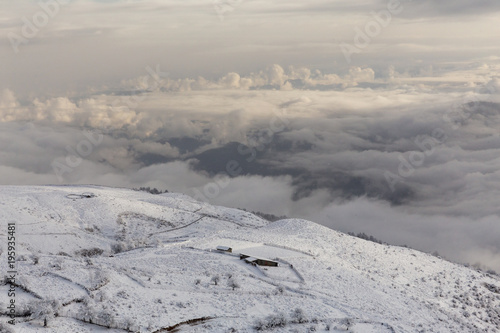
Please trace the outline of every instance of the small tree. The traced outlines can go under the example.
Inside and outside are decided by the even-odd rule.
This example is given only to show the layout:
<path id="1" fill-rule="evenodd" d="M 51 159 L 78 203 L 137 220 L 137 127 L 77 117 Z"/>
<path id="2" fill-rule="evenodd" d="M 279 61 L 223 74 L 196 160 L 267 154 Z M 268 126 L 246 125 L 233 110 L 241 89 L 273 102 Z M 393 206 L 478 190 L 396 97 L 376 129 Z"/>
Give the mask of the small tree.
<path id="1" fill-rule="evenodd" d="M 300 308 L 296 308 L 292 313 L 291 316 L 293 321 L 297 323 L 305 323 L 309 322 L 309 320 L 306 315 L 304 311 Z"/>
<path id="2" fill-rule="evenodd" d="M 109 328 L 113 328 L 116 327 L 116 322 L 113 314 L 109 311 L 101 311 L 96 314 L 96 317 L 95 322 L 100 325 L 105 326 Z"/>
<path id="3" fill-rule="evenodd" d="M 78 316 L 79 319 L 89 323 L 94 323 L 95 317 L 95 313 L 94 309 L 96 308 L 96 305 L 93 300 L 87 296 L 83 299 L 83 304 L 80 309 Z"/>
<path id="4" fill-rule="evenodd" d="M 239 285 L 238 281 L 233 278 L 229 278 L 231 279 L 228 279 L 227 283 L 228 287 L 232 288 L 234 291 L 236 288 L 240 288 L 240 283 Z"/>
<path id="5" fill-rule="evenodd" d="M 114 254 L 123 252 L 128 250 L 128 248 L 127 244 L 123 241 L 117 241 L 111 245 L 111 250 Z"/>
<path id="6" fill-rule="evenodd" d="M 99 270 L 93 270 L 95 271 L 90 271 L 90 277 L 89 275 L 90 285 L 90 289 L 92 290 L 96 290 L 100 288 L 106 284 L 110 281 L 109 273 L 107 271 Z"/>
<path id="7" fill-rule="evenodd" d="M 281 312 L 274 315 L 269 316 L 267 317 L 268 323 L 268 327 L 272 329 L 276 327 L 284 327 L 286 326 L 288 322 L 285 315 Z"/>
<path id="8" fill-rule="evenodd" d="M 99 256 L 103 254 L 104 250 L 100 249 L 101 248 L 93 247 L 95 248 L 86 249 L 82 249 L 78 251 L 75 252 L 75 254 L 83 257 L 95 257 Z"/>
<path id="9" fill-rule="evenodd" d="M 90 308 L 86 306 L 81 310 L 82 320 L 91 324 L 93 324 L 95 315 L 94 311 Z"/>
<path id="10" fill-rule="evenodd" d="M 214 275 L 216 276 L 213 276 L 211 280 L 214 284 L 214 285 L 218 285 L 219 280 L 220 282 L 220 276 L 218 275 Z"/>
<path id="11" fill-rule="evenodd" d="M 340 324 L 342 328 L 348 330 L 352 327 L 353 323 L 352 319 L 348 318 L 343 318 L 345 319 L 340 320 Z"/>
<path id="12" fill-rule="evenodd" d="M 124 323 L 124 328 L 128 330 L 129 331 L 133 331 L 133 330 L 135 327 L 135 323 L 133 319 L 131 318 L 125 318 Z"/>
<path id="13" fill-rule="evenodd" d="M 288 322 L 285 315 L 282 313 L 278 313 L 276 314 L 270 315 L 264 319 L 258 319 L 254 325 L 254 328 L 258 331 L 268 330 L 272 330 L 279 327 L 284 327 L 286 326 Z"/>
<path id="14" fill-rule="evenodd" d="M 30 305 L 31 318 L 36 319 L 43 320 L 43 327 L 47 327 L 52 319 L 58 315 L 57 311 L 59 310 L 60 306 L 60 302 L 56 300 L 44 300 L 35 302 Z"/>

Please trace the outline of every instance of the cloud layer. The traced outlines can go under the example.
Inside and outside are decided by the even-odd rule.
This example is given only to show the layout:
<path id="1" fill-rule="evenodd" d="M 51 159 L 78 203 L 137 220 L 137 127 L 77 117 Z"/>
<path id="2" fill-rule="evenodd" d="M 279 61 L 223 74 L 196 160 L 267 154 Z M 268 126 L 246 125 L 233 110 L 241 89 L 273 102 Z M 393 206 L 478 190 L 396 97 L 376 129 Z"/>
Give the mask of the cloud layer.
<path id="1" fill-rule="evenodd" d="M 440 76 L 410 75 L 390 68 L 390 77 L 370 68 L 353 68 L 346 74 L 324 74 L 316 69 L 274 66 L 248 75 L 230 73 L 215 79 L 160 79 L 153 85 L 145 76 L 123 81 L 120 93 L 103 92 L 78 98 L 70 97 L 37 98 L 23 103 L 12 90 L 3 90 L 0 100 L 1 154 L 0 182 L 4 184 L 92 183 L 127 187 L 152 186 L 182 192 L 211 202 L 273 213 L 305 217 L 345 231 L 368 232 L 389 242 L 404 243 L 429 251 L 436 250 L 456 260 L 479 261 L 498 269 L 498 246 L 492 237 L 500 232 L 497 222 L 500 212 L 497 204 L 500 188 L 500 112 L 499 84 L 496 59 L 487 63 L 449 71 Z M 483 75 L 486 65 L 489 75 Z"/>

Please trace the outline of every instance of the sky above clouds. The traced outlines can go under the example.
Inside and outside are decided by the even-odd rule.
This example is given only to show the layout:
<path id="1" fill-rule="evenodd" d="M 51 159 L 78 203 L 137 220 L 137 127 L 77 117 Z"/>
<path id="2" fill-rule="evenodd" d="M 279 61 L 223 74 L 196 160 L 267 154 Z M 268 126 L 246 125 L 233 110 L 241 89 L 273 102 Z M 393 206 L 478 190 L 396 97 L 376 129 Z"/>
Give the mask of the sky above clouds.
<path id="1" fill-rule="evenodd" d="M 481 263 L 500 271 L 500 213 L 497 203 L 500 196 L 500 29 L 500 5 L 498 1 L 401 1 L 391 0 L 353 1 L 168 0 L 160 1 L 21 0 L 0 2 L 0 184 L 98 184 L 129 187 L 150 186 L 177 191 L 223 205 L 307 218 L 343 231 L 366 232 L 393 244 L 405 244 L 431 252 L 436 250 L 453 260 Z M 231 179 L 219 177 L 233 160 L 237 165 Z"/>
<path id="2" fill-rule="evenodd" d="M 25 94 L 78 93 L 85 89 L 106 86 L 112 87 L 123 79 L 143 75 L 144 67 L 157 65 L 177 78 L 204 76 L 213 79 L 230 72 L 248 74 L 278 63 L 285 68 L 290 65 L 318 69 L 326 73 L 345 73 L 353 66 L 367 66 L 375 69 L 380 76 L 390 66 L 411 73 L 433 69 L 438 71 L 462 63 L 498 55 L 500 31 L 497 25 L 500 7 L 496 1 L 400 1 L 282 1 L 208 0 L 182 1 L 106 1 L 70 0 L 62 1 L 53 15 L 26 44 L 19 45 L 19 53 L 14 53 L 7 37 L 10 32 L 22 37 L 23 17 L 34 24 L 33 17 L 44 11 L 36 1 L 5 2 L 1 9 L 3 18 L 0 27 L 2 35 L 2 66 L 0 71 L 2 88 L 10 88 Z M 342 43 L 353 44 L 357 29 L 364 31 L 374 19 L 374 14 L 388 11 L 388 7 L 395 8 L 388 22 L 361 52 L 353 54 L 351 64 L 347 63 L 340 47 Z"/>

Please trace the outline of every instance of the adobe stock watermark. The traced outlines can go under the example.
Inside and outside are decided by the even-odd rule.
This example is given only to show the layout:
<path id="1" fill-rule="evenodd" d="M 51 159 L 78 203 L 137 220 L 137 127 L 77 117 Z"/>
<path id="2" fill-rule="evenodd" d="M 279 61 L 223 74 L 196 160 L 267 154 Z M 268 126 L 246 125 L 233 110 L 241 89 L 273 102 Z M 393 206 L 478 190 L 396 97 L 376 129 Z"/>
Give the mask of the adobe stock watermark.
<path id="1" fill-rule="evenodd" d="M 402 13 L 404 8 L 402 2 L 399 0 L 389 0 L 385 9 L 377 12 L 371 12 L 372 19 L 365 23 L 363 29 L 358 26 L 354 28 L 355 35 L 354 35 L 352 44 L 343 42 L 339 44 L 339 46 L 344 56 L 347 63 L 351 65 L 352 59 L 352 55 L 361 53 L 364 49 L 370 45 L 374 38 L 378 37 L 382 33 L 383 29 L 389 26 L 392 21 L 393 17 Z M 413 0 L 407 0 L 404 2 L 410 2 Z"/>
<path id="2" fill-rule="evenodd" d="M 290 121 L 286 116 L 286 112 L 284 111 L 281 113 L 276 112 L 269 122 L 268 126 L 264 131 L 265 135 L 260 136 L 256 139 L 250 139 L 248 145 L 240 144 L 237 149 L 239 155 L 243 156 L 247 156 L 246 161 L 250 163 L 256 160 L 258 152 L 263 152 L 272 141 L 275 134 L 279 133 L 284 131 L 290 123 Z M 213 199 L 220 195 L 221 190 L 225 189 L 230 183 L 232 178 L 242 175 L 244 172 L 243 168 L 237 160 L 229 160 L 225 166 L 225 170 L 216 175 L 213 181 L 205 185 L 201 191 L 197 189 L 193 189 L 194 194 L 193 198 L 198 201 L 209 202 L 210 199 Z"/>
<path id="3" fill-rule="evenodd" d="M 397 183 L 402 182 L 407 178 L 412 176 L 417 168 L 422 166 L 427 158 L 433 155 L 437 146 L 444 144 L 448 137 L 443 129 L 437 128 L 429 135 L 418 136 L 414 141 L 415 145 L 421 150 L 415 151 L 411 151 L 406 159 L 403 154 L 399 154 L 398 159 L 399 160 L 398 173 L 396 174 L 388 170 L 384 172 L 384 177 L 392 192 L 395 191 Z"/>
<path id="4" fill-rule="evenodd" d="M 50 20 L 59 14 L 62 5 L 67 5 L 71 0 L 40 0 L 37 2 L 40 9 L 30 18 L 23 16 L 21 19 L 22 23 L 20 34 L 13 32 L 9 32 L 7 35 L 13 50 L 16 54 L 20 52 L 19 47 L 22 45 L 26 45 L 30 40 L 35 38 L 44 27 L 46 27 Z"/>
<path id="5" fill-rule="evenodd" d="M 7 294 L 9 301 L 7 307 L 8 315 L 10 319 L 8 323 L 12 325 L 16 325 L 16 282 L 18 271 L 17 273 L 16 254 L 16 221 L 12 221 L 8 223 L 7 230 L 7 269 L 6 282 L 9 287 Z"/>
<path id="6" fill-rule="evenodd" d="M 398 173 L 396 174 L 388 170 L 384 172 L 384 177 L 392 192 L 395 191 L 397 183 L 403 182 L 414 174 L 417 168 L 423 166 L 425 160 L 434 154 L 438 146 L 442 145 L 449 139 L 444 129 L 438 127 L 433 130 L 431 134 L 417 137 L 414 141 L 415 145 L 421 150 L 415 151 L 410 151 L 406 159 L 403 154 L 399 154 L 398 158 L 399 162 L 398 169 Z M 479 107 L 481 102 L 485 102 L 488 100 L 482 100 L 478 97 L 481 90 L 487 90 L 491 96 L 499 91 L 492 85 L 485 85 L 476 88 L 474 95 L 465 98 L 451 108 L 443 115 L 442 119 L 451 126 L 452 130 L 458 130 L 462 124 L 470 118 Z"/>
<path id="7" fill-rule="evenodd" d="M 74 147 L 68 145 L 65 147 L 67 154 L 62 163 L 56 159 L 51 164 L 53 170 L 59 181 L 62 183 L 66 174 L 73 172 L 74 169 L 80 166 L 85 158 L 91 155 L 95 148 L 99 146 L 104 140 L 104 135 L 100 132 L 84 130 L 83 135 L 87 138 L 82 140 Z"/>
<path id="8" fill-rule="evenodd" d="M 53 160 L 51 164 L 53 170 L 58 179 L 62 184 L 64 177 L 82 164 L 85 158 L 91 155 L 96 148 L 104 142 L 104 137 L 103 130 L 105 130 L 110 121 L 107 119 L 102 119 L 98 129 L 82 131 L 84 138 L 74 147 L 68 145 L 65 147 L 67 154 L 63 160 L 59 159 Z M 145 68 L 148 74 L 144 76 L 141 83 L 145 90 L 152 91 L 158 90 L 164 82 L 164 78 L 168 76 L 169 72 L 162 72 L 158 64 L 155 71 L 149 65 Z M 146 95 L 136 94 L 126 96 L 121 96 L 115 99 L 111 104 L 111 111 L 118 112 L 130 111 L 130 109 L 137 108 L 147 97 Z"/>
<path id="9" fill-rule="evenodd" d="M 214 8 L 216 13 L 221 21 L 224 21 L 224 16 L 234 11 L 238 6 L 242 4 L 244 0 L 214 0 L 213 3 Z"/>

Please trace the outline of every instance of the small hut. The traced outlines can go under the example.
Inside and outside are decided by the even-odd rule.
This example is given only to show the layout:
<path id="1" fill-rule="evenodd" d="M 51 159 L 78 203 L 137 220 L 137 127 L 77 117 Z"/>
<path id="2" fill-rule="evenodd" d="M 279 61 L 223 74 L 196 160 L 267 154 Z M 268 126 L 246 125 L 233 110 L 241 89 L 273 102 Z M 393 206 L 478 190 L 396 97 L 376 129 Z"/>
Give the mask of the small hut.
<path id="1" fill-rule="evenodd" d="M 223 252 L 227 252 L 232 253 L 232 249 L 231 247 L 223 246 L 217 246 L 216 250 L 217 249 L 219 251 Z"/>
<path id="2" fill-rule="evenodd" d="M 240 260 L 245 260 L 245 262 L 255 265 L 264 266 L 268 266 L 277 267 L 279 263 L 271 260 L 258 258 L 243 254 L 240 254 Z"/>
<path id="3" fill-rule="evenodd" d="M 272 261 L 273 260 L 263 259 L 258 259 L 257 257 L 256 263 L 257 265 L 262 266 L 269 266 L 276 267 L 278 266 L 278 262 Z"/>

